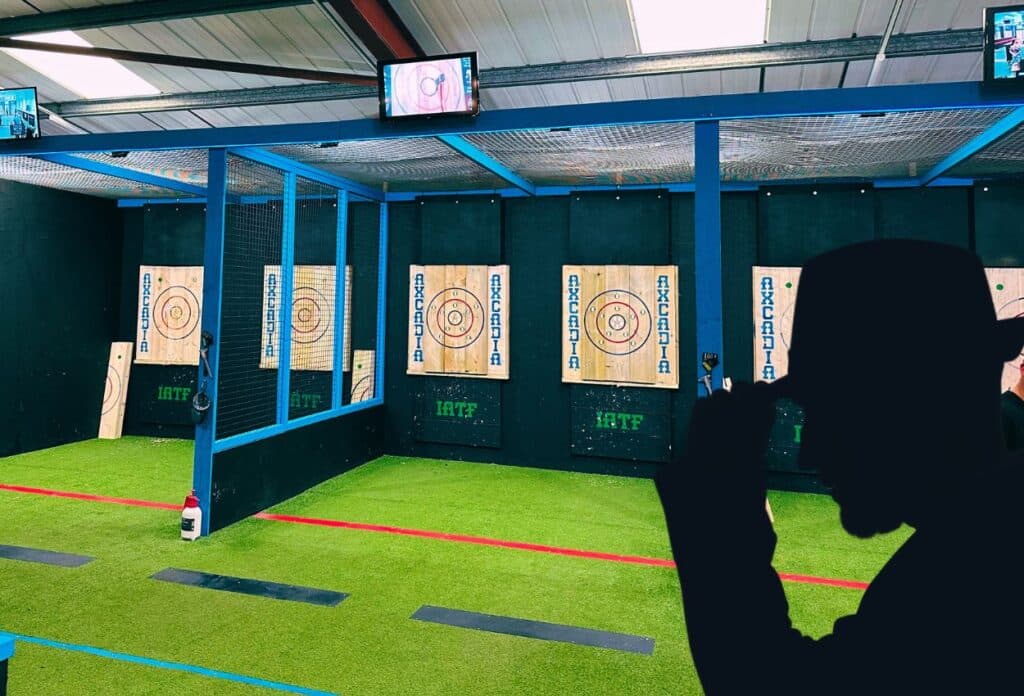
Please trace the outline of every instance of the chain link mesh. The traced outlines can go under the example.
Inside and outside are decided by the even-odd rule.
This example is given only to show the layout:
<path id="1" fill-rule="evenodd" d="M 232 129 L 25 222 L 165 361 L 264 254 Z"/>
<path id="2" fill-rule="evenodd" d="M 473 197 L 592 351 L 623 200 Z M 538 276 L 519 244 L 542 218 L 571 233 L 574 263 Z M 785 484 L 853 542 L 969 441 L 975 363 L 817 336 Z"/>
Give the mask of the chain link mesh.
<path id="1" fill-rule="evenodd" d="M 141 183 L 118 177 L 88 171 L 31 157 L 11 156 L 0 156 L 0 178 L 38 186 L 112 199 L 154 198 L 187 199 L 189 195 L 167 188 Z"/>

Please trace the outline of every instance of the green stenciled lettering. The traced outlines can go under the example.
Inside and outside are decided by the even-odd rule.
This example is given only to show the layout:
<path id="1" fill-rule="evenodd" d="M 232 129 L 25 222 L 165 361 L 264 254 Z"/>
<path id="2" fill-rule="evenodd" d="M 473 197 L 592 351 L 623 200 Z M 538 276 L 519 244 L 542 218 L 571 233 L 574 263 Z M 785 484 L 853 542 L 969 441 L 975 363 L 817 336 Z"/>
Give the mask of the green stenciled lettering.
<path id="1" fill-rule="evenodd" d="M 801 440 L 803 425 L 801 424 L 797 424 L 793 426 L 794 430 L 794 443 L 801 444 Z"/>

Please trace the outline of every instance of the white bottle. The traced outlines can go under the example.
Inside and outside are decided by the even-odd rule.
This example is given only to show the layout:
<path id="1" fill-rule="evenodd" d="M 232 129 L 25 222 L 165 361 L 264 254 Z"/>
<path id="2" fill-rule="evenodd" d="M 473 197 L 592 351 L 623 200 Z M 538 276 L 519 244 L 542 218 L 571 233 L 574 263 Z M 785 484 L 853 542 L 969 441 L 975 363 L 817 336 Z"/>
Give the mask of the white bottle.
<path id="1" fill-rule="evenodd" d="M 196 539 L 200 536 L 201 530 L 202 512 L 199 506 L 199 501 L 193 489 L 191 494 L 186 496 L 181 521 L 181 539 L 191 541 Z"/>

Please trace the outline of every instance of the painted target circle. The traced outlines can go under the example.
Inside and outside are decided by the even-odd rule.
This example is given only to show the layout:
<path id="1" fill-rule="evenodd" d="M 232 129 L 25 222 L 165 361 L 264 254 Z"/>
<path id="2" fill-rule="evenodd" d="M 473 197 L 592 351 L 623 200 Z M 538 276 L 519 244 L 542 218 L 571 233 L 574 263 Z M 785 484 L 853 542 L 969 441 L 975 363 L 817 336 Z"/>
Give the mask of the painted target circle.
<path id="1" fill-rule="evenodd" d="M 481 301 L 471 292 L 463 288 L 448 287 L 433 297 L 429 303 L 426 311 L 428 332 L 435 341 L 446 348 L 462 349 L 471 345 L 477 341 L 482 333 L 485 325 L 485 312 Z"/>
<path id="2" fill-rule="evenodd" d="M 459 61 L 441 61 L 395 65 L 392 77 L 392 106 L 395 115 L 404 115 L 464 110 L 467 105 L 467 96 Z"/>
<path id="3" fill-rule="evenodd" d="M 791 304 L 783 310 L 778 319 L 779 331 L 780 340 L 788 351 L 791 347 L 792 328 L 794 316 L 794 309 L 795 305 Z"/>
<path id="4" fill-rule="evenodd" d="M 590 342 L 601 351 L 610 355 L 628 355 L 640 349 L 647 343 L 653 328 L 652 316 L 648 305 L 637 295 L 625 290 L 608 290 L 595 296 L 588 305 L 584 317 L 585 332 Z"/>
<path id="5" fill-rule="evenodd" d="M 298 343 L 309 344 L 320 340 L 327 332 L 330 326 L 330 317 L 324 309 L 330 307 L 326 297 L 318 290 L 309 286 L 300 286 L 293 289 L 292 315 L 291 319 L 293 340 Z"/>
<path id="6" fill-rule="evenodd" d="M 181 340 L 190 336 L 198 328 L 200 317 L 200 301 L 188 287 L 177 285 L 164 289 L 156 298 L 153 304 L 153 315 L 155 329 L 164 337 L 171 340 Z"/>
<path id="7" fill-rule="evenodd" d="M 356 382 L 352 388 L 352 403 L 369 400 L 373 397 L 372 390 L 372 377 L 368 374 Z"/>
<path id="8" fill-rule="evenodd" d="M 1005 303 L 997 309 L 997 319 L 1007 319 L 1024 317 L 1024 297 L 1019 297 Z M 1004 363 L 1002 380 L 1004 385 L 1016 383 L 1020 376 L 1020 369 L 1024 352 L 1017 355 L 1017 357 L 1010 361 Z"/>
<path id="9" fill-rule="evenodd" d="M 108 365 L 108 369 L 102 405 L 102 415 L 106 414 L 115 408 L 119 403 L 121 391 L 121 381 L 117 372 L 113 367 Z"/>

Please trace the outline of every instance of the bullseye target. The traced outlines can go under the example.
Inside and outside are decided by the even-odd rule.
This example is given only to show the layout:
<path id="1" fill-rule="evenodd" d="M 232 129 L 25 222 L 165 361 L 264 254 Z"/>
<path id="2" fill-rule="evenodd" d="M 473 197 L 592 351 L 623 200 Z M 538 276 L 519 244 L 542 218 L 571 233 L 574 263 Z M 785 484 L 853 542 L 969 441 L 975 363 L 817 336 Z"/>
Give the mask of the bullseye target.
<path id="1" fill-rule="evenodd" d="M 678 388 L 678 345 L 677 326 L 678 274 L 675 266 L 563 266 L 563 328 L 562 381 L 571 383 L 590 382 L 666 388 Z"/>
<path id="2" fill-rule="evenodd" d="M 410 316 L 407 373 L 412 374 L 446 374 L 498 379 L 508 379 L 508 266 L 410 266 Z"/>
<path id="3" fill-rule="evenodd" d="M 985 270 L 989 283 L 989 287 L 998 319 L 1010 319 L 1024 316 L 1024 269 L 1016 268 L 989 268 Z M 1024 352 L 1004 365 L 1001 380 L 1001 387 L 1003 391 L 1011 389 L 1016 383 L 1020 377 L 1020 368 L 1024 357 Z"/>
<path id="4" fill-rule="evenodd" d="M 754 380 L 771 382 L 785 375 L 788 370 L 788 352 L 790 348 L 798 284 L 801 269 L 797 267 L 768 267 L 754 266 L 752 270 L 754 345 Z"/>
<path id="5" fill-rule="evenodd" d="M 462 63 L 458 60 L 439 60 L 435 61 L 395 65 L 392 69 L 390 80 L 391 92 L 391 115 L 396 116 L 463 111 L 468 108 L 467 100 L 472 97 L 467 93 L 462 72 Z"/>
<path id="6" fill-rule="evenodd" d="M 154 326 L 161 335 L 170 340 L 184 340 L 193 334 L 198 329 L 201 308 L 201 304 L 197 296 L 186 287 L 177 285 L 165 289 L 157 296 L 153 306 L 153 312 Z"/>
<path id="7" fill-rule="evenodd" d="M 291 342 L 291 370 L 330 371 L 334 370 L 335 304 L 336 266 L 319 266 L 303 265 L 293 267 L 290 312 Z M 260 368 L 277 369 L 281 329 L 283 325 L 282 306 L 281 266 L 268 264 L 264 267 L 263 306 L 261 317 L 262 339 L 260 353 Z M 344 319 L 343 371 L 350 370 L 352 286 L 352 270 L 349 265 L 346 269 L 346 285 Z"/>
<path id="8" fill-rule="evenodd" d="M 98 437 L 102 439 L 115 439 L 121 437 L 133 345 L 133 343 L 112 343 L 106 374 L 101 410 Z"/>
<path id="9" fill-rule="evenodd" d="M 650 338 L 653 325 L 650 309 L 639 296 L 626 290 L 610 290 L 595 296 L 588 305 L 584 317 L 584 325 L 587 339 L 593 343 L 599 350 L 610 355 L 628 355 L 642 348 Z"/>
<path id="10" fill-rule="evenodd" d="M 484 317 L 484 308 L 478 297 L 464 288 L 452 288 L 444 289 L 431 300 L 426 309 L 427 328 L 432 338 L 438 343 L 446 348 L 463 349 L 474 344 L 480 337 L 486 324 Z"/>
<path id="11" fill-rule="evenodd" d="M 139 309 L 136 346 L 136 362 L 151 364 L 197 366 L 199 361 L 199 339 L 201 324 L 203 281 L 203 267 L 172 267 L 140 266 Z"/>

